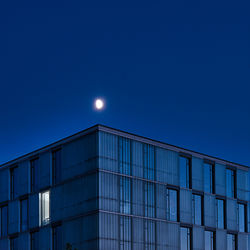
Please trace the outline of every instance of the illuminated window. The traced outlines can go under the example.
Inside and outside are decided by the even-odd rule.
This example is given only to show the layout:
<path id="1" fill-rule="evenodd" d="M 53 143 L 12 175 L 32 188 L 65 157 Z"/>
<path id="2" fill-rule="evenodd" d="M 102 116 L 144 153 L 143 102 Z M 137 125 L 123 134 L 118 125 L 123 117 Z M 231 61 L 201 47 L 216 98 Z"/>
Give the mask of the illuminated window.
<path id="1" fill-rule="evenodd" d="M 40 194 L 40 209 L 41 221 L 41 225 L 45 225 L 49 223 L 50 221 L 50 191 L 46 191 L 41 193 Z"/>

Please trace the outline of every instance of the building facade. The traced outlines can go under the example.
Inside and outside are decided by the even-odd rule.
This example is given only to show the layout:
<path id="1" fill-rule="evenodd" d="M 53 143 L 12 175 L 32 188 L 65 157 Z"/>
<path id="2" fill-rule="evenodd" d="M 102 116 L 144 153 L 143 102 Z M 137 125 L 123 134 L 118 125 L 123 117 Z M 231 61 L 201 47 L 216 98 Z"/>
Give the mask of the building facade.
<path id="1" fill-rule="evenodd" d="M 250 250 L 250 171 L 249 167 L 202 154 L 100 125 L 96 125 L 77 134 L 2 165 L 0 169 L 0 250 L 7 250 L 83 250 L 87 249 L 94 250 L 191 250 Z"/>

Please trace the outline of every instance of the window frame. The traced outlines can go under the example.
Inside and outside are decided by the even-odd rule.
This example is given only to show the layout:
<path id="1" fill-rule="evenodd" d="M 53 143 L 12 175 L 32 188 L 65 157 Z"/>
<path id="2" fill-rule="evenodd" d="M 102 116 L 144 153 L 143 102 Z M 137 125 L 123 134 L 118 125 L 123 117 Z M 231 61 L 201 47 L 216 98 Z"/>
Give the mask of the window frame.
<path id="1" fill-rule="evenodd" d="M 205 168 L 205 164 L 211 165 L 212 169 L 212 174 L 211 172 L 212 177 L 211 175 L 212 179 L 210 180 L 212 180 L 211 187 L 212 190 L 210 191 L 213 191 L 208 193 L 215 194 L 215 162 L 205 159 L 204 158 L 203 164 L 204 170 Z M 205 181 L 204 184 L 204 192 L 206 192 L 205 189 Z M 205 178 L 205 171 L 204 173 L 204 180 Z"/>
<path id="2" fill-rule="evenodd" d="M 226 197 L 230 198 L 234 198 L 237 199 L 237 169 L 235 167 L 227 166 L 226 167 Z M 228 196 L 228 190 L 227 192 L 228 188 L 227 177 L 227 172 L 228 170 L 232 171 L 234 173 L 233 180 L 234 184 L 233 191 L 234 192 L 233 196 Z"/>
<path id="3" fill-rule="evenodd" d="M 53 224 L 51 229 L 52 231 L 51 230 L 52 234 L 52 250 L 56 250 L 55 245 L 55 240 L 56 236 L 55 238 L 56 233 L 56 229 L 60 228 L 61 230 L 61 238 L 62 236 L 62 226 L 61 222 L 56 222 L 58 223 Z M 62 241 L 61 244 L 62 246 Z"/>
<path id="4" fill-rule="evenodd" d="M 207 232 L 211 232 L 213 235 L 213 250 L 216 250 L 216 229 L 212 228 L 209 228 L 205 227 L 204 232 L 204 236 L 205 238 L 205 233 Z M 205 243 L 205 239 L 204 238 L 204 243 Z"/>
<path id="5" fill-rule="evenodd" d="M 168 219 L 168 216 L 166 216 L 166 217 L 168 221 L 179 222 L 180 220 L 180 189 L 181 188 L 177 187 L 171 185 L 167 185 L 166 188 L 167 191 L 170 190 L 176 191 L 177 196 L 176 199 L 176 203 L 177 219 L 176 221 L 170 220 L 170 215 Z M 167 193 L 167 203 L 169 203 L 169 196 Z M 167 215 L 170 213 L 170 211 L 166 211 Z M 167 206 L 167 210 L 169 208 L 168 204 Z"/>
<path id="6" fill-rule="evenodd" d="M 58 185 L 56 184 L 60 183 L 62 175 L 62 148 L 60 147 L 58 148 L 56 148 L 51 151 L 52 157 L 52 185 Z M 56 158 L 55 154 L 60 151 L 60 163 L 61 161 L 60 168 L 60 175 L 59 180 L 57 179 L 56 164 Z"/>
<path id="7" fill-rule="evenodd" d="M 38 191 L 36 188 L 35 182 L 36 178 L 35 169 L 36 167 L 37 169 L 37 166 L 35 167 L 34 162 L 37 161 L 37 165 L 39 164 L 39 157 L 37 156 L 35 157 L 30 159 L 30 192 L 32 193 Z"/>
<path id="8" fill-rule="evenodd" d="M 180 158 L 184 158 L 188 160 L 188 164 L 189 170 L 188 169 L 189 178 L 188 183 L 186 179 L 186 181 L 188 184 L 188 186 L 184 187 L 181 186 L 181 182 L 180 185 L 180 187 L 185 188 L 192 189 L 192 155 L 191 155 L 184 153 L 180 152 L 179 155 L 179 168 L 180 166 Z M 186 177 L 187 179 L 187 176 Z M 179 178 L 180 180 L 180 177 Z"/>
<path id="9" fill-rule="evenodd" d="M 18 166 L 16 165 L 11 167 L 10 167 L 9 171 L 10 169 L 10 200 L 14 200 L 16 198 L 18 197 L 15 197 L 15 188 L 16 180 L 14 172 L 17 170 Z"/>
<path id="10" fill-rule="evenodd" d="M 29 228 L 29 201 L 28 196 L 24 196 L 26 197 L 22 197 L 19 202 L 20 202 L 20 232 L 24 232 L 28 230 Z M 23 201 L 27 201 L 27 228 L 26 230 L 22 230 L 23 221 L 22 218 L 22 212 L 23 208 L 22 203 Z"/>
<path id="11" fill-rule="evenodd" d="M 203 193 L 195 191 L 193 191 L 192 194 L 192 223 L 195 225 L 202 226 L 204 225 L 204 198 Z M 200 224 L 195 224 L 195 210 L 193 204 L 194 206 L 194 196 L 200 196 L 201 202 L 201 224 L 199 225 Z"/>
<path id="12" fill-rule="evenodd" d="M 216 197 L 216 228 L 221 229 L 227 229 L 227 211 L 226 206 L 227 206 L 226 202 L 226 198 L 225 197 L 217 196 Z M 224 201 L 223 202 L 223 228 L 218 227 L 218 200 Z"/>
<path id="13" fill-rule="evenodd" d="M 180 227 L 180 250 L 181 250 L 181 229 L 184 228 L 189 230 L 190 242 L 190 249 L 188 250 L 192 250 L 193 248 L 193 233 L 192 226 L 184 224 L 181 224 Z"/>
<path id="14" fill-rule="evenodd" d="M 9 224 L 9 214 L 8 203 L 5 203 L 1 205 L 0 208 L 0 237 L 3 238 L 8 236 Z M 7 216 L 6 231 L 5 229 L 6 233 L 6 234 L 3 235 L 3 221 L 2 217 L 3 213 L 2 211 L 4 207 L 5 208 L 7 209 L 6 212 L 7 210 L 7 214 L 6 218 Z"/>
<path id="15" fill-rule="evenodd" d="M 247 202 L 238 200 L 237 203 L 237 223 L 238 228 L 237 228 L 239 232 L 244 233 L 248 232 L 248 215 L 247 206 Z M 240 227 L 239 222 L 240 224 L 239 217 L 239 205 L 243 205 L 244 207 L 244 231 L 242 232 L 239 227 Z"/>
<path id="16" fill-rule="evenodd" d="M 48 225 L 50 223 L 51 219 L 51 198 L 50 196 L 51 190 L 44 190 L 39 193 L 39 204 L 40 202 L 39 206 L 40 216 L 39 214 L 40 220 L 40 225 L 43 226 Z M 43 201 L 43 194 L 44 196 L 47 192 L 49 195 L 49 211 L 48 209 L 49 217 L 47 218 L 45 218 L 44 214 L 44 210 L 46 210 L 45 205 L 45 203 Z M 43 217 L 44 215 L 44 219 Z"/>
<path id="17" fill-rule="evenodd" d="M 39 231 L 37 230 L 33 231 L 31 231 L 30 234 L 30 250 L 37 250 L 32 248 L 35 247 L 32 243 L 33 243 L 35 238 L 34 239 L 35 234 L 38 238 L 37 237 L 38 243 L 39 246 Z"/>

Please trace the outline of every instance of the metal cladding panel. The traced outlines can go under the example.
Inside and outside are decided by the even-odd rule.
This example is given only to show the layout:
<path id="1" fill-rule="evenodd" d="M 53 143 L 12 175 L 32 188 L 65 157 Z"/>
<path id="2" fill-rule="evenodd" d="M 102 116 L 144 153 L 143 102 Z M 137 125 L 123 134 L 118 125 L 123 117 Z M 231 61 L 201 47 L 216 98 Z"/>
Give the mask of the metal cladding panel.
<path id="1" fill-rule="evenodd" d="M 24 195 L 29 193 L 29 189 L 30 171 L 30 161 L 28 160 L 21 162 L 18 167 L 18 178 L 17 178 L 19 182 L 18 189 L 18 195 Z"/>
<path id="2" fill-rule="evenodd" d="M 9 202 L 8 207 L 8 219 L 9 223 L 8 228 L 8 233 L 10 234 L 17 233 L 19 230 L 19 210 L 20 212 L 19 206 L 19 202 L 20 201 L 16 200 L 12 202 Z"/>
<path id="3" fill-rule="evenodd" d="M 192 238 L 193 236 L 193 250 L 203 250 L 204 248 L 205 243 L 204 234 L 204 229 L 205 228 L 201 227 L 194 226 L 193 229 Z"/>
<path id="4" fill-rule="evenodd" d="M 51 222 L 53 222 L 58 221 L 63 219 L 63 209 L 62 211 L 63 205 L 63 186 L 60 185 L 52 188 L 50 193 L 51 199 Z"/>
<path id="5" fill-rule="evenodd" d="M 180 248 L 180 234 L 179 229 L 180 229 L 178 224 L 174 223 L 167 223 L 167 236 L 166 234 L 167 240 L 167 250 L 179 250 Z"/>
<path id="6" fill-rule="evenodd" d="M 103 132 L 99 132 L 99 168 L 116 172 L 118 172 L 118 136 L 113 135 L 108 133 Z"/>
<path id="7" fill-rule="evenodd" d="M 167 204 L 166 199 L 167 195 L 166 188 L 164 185 L 157 184 L 159 185 L 156 185 L 156 217 L 161 219 L 165 219 L 167 218 L 166 214 L 167 210 Z"/>
<path id="8" fill-rule="evenodd" d="M 143 178 L 143 144 L 139 142 L 136 141 L 132 141 L 132 175 L 135 176 Z"/>
<path id="9" fill-rule="evenodd" d="M 179 172 L 178 153 L 176 152 L 156 147 L 156 180 L 162 182 L 174 185 L 179 185 Z"/>
<path id="10" fill-rule="evenodd" d="M 18 246 L 19 246 L 18 250 L 28 250 L 29 248 L 29 239 L 30 241 L 29 233 L 23 233 L 19 235 Z"/>
<path id="11" fill-rule="evenodd" d="M 233 230 L 237 231 L 238 227 L 237 229 L 237 201 L 232 199 L 227 199 L 226 205 L 227 207 L 227 213 L 225 214 L 229 215 L 225 217 L 227 217 L 227 229 L 232 230 Z"/>
<path id="12" fill-rule="evenodd" d="M 39 250 L 49 250 L 51 249 L 50 245 L 51 241 L 51 228 L 47 227 L 46 227 L 39 229 Z"/>
<path id="13" fill-rule="evenodd" d="M 99 245 L 99 249 L 104 249 L 102 250 L 111 249 L 119 249 L 119 242 L 118 240 L 119 238 L 118 215 L 103 213 L 99 213 L 99 238 L 100 240 Z"/>
<path id="14" fill-rule="evenodd" d="M 215 164 L 215 190 L 216 194 L 224 196 L 226 196 L 226 166 L 219 164 Z"/>
<path id="15" fill-rule="evenodd" d="M 39 195 L 38 193 L 36 194 L 31 194 L 29 197 L 29 228 L 34 228 L 39 226 Z"/>
<path id="16" fill-rule="evenodd" d="M 132 225 L 132 237 L 134 244 L 135 242 L 137 246 L 143 246 L 144 239 L 143 228 L 143 224 L 144 220 L 141 218 L 133 218 Z M 137 249 L 136 247 L 135 249 Z"/>
<path id="17" fill-rule="evenodd" d="M 0 240 L 0 249 L 3 250 L 9 250 L 10 249 L 9 246 L 9 239 L 4 239 Z"/>
<path id="18" fill-rule="evenodd" d="M 216 227 L 216 200 L 214 195 L 205 194 L 204 197 L 204 225 L 210 227 Z"/>
<path id="19" fill-rule="evenodd" d="M 204 171 L 203 160 L 195 157 L 193 157 L 192 160 L 192 187 L 193 189 L 203 191 L 204 189 Z"/>
<path id="20" fill-rule="evenodd" d="M 70 244 L 72 247 L 72 249 L 83 250 L 87 249 L 96 250 L 98 249 L 97 245 L 98 231 L 97 227 L 98 223 L 98 216 L 96 213 L 95 215 L 91 215 L 74 219 L 75 220 L 65 221 L 62 225 L 62 243 L 63 249 L 66 249 L 67 244 Z"/>
<path id="21" fill-rule="evenodd" d="M 96 132 L 85 136 L 66 144 L 62 146 L 62 180 L 66 180 L 73 177 L 81 175 L 89 171 L 97 168 L 97 137 Z"/>
<path id="22" fill-rule="evenodd" d="M 49 152 L 48 152 L 41 154 L 39 157 L 39 166 L 38 164 L 39 170 L 39 189 L 45 188 L 50 186 L 51 180 L 51 153 Z"/>
<path id="23" fill-rule="evenodd" d="M 238 244 L 238 248 L 236 249 L 242 250 L 240 249 L 244 250 L 242 249 L 246 250 L 244 249 L 249 250 L 250 248 L 250 246 L 248 241 L 249 235 L 240 233 L 238 235 L 238 241 L 237 239 Z"/>
<path id="24" fill-rule="evenodd" d="M 192 194 L 191 190 L 181 189 L 180 192 L 180 221 L 186 223 L 192 223 Z"/>
<path id="25" fill-rule="evenodd" d="M 248 191 L 249 193 L 248 172 L 243 170 L 238 169 L 237 172 L 237 190 L 237 198 L 243 200 L 248 201 L 249 196 Z"/>
<path id="26" fill-rule="evenodd" d="M 9 169 L 4 169 L 0 171 L 0 191 L 1 189 L 0 196 L 0 202 L 3 202 L 9 200 L 9 195 L 10 191 L 9 189 L 10 187 L 9 178 L 10 180 L 9 175 L 10 177 L 9 173 Z"/>
<path id="27" fill-rule="evenodd" d="M 141 180 L 137 180 L 133 179 L 132 182 L 132 213 L 135 215 L 144 216 L 144 184 Z"/>
<path id="28" fill-rule="evenodd" d="M 159 221 L 161 222 L 157 222 L 157 227 L 156 231 L 157 231 L 156 237 L 157 245 L 157 249 L 166 249 L 166 248 L 168 245 L 168 240 L 166 236 L 167 236 L 168 232 L 168 226 L 167 222 Z"/>
<path id="29" fill-rule="evenodd" d="M 226 250 L 227 248 L 227 232 L 224 230 L 216 230 L 216 249 L 222 250 Z"/>
<path id="30" fill-rule="evenodd" d="M 95 172 L 95 174 L 89 175 L 79 178 L 73 180 L 63 185 L 62 190 L 63 195 L 62 196 L 62 210 L 63 218 L 67 218 L 71 216 L 75 216 L 88 212 L 95 210 L 98 208 L 97 197 L 98 193 L 97 188 L 97 180 L 98 176 Z"/>
<path id="31" fill-rule="evenodd" d="M 116 212 L 119 212 L 119 190 L 118 186 L 119 176 L 112 174 L 111 174 L 100 172 L 99 175 L 99 209 Z"/>

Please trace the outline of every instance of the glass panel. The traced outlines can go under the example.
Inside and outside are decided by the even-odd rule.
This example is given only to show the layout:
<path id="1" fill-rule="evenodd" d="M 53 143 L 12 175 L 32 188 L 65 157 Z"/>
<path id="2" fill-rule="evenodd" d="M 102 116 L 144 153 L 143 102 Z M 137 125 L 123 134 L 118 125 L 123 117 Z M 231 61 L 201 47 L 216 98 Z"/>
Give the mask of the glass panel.
<path id="1" fill-rule="evenodd" d="M 155 178 L 155 150 L 153 146 L 146 144 L 144 144 L 144 178 L 152 180 L 156 179 Z"/>
<path id="2" fill-rule="evenodd" d="M 131 180 L 129 178 L 125 177 L 120 177 L 120 211 L 121 213 L 130 214 L 131 212 Z"/>
<path id="3" fill-rule="evenodd" d="M 236 250 L 235 246 L 236 246 L 235 242 L 236 238 L 235 235 L 231 234 L 227 234 L 227 250 Z"/>
<path id="4" fill-rule="evenodd" d="M 8 232 L 8 206 L 3 206 L 1 209 L 1 236 L 7 236 Z"/>
<path id="5" fill-rule="evenodd" d="M 223 229 L 224 227 L 224 200 L 217 199 L 217 227 Z"/>
<path id="6" fill-rule="evenodd" d="M 226 169 L 226 180 L 227 196 L 229 197 L 233 197 L 235 196 L 234 192 L 235 188 L 235 171 L 230 169 Z"/>
<path id="7" fill-rule="evenodd" d="M 10 249 L 13 250 L 18 250 L 18 238 L 16 237 L 11 239 L 10 240 Z"/>
<path id="8" fill-rule="evenodd" d="M 41 209 L 42 219 L 41 217 L 42 223 L 43 225 L 49 223 L 50 217 L 50 193 L 51 192 L 47 191 L 41 194 Z"/>
<path id="9" fill-rule="evenodd" d="M 180 185 L 181 187 L 190 188 L 190 159 L 189 159 L 185 157 L 179 157 L 180 173 Z"/>
<path id="10" fill-rule="evenodd" d="M 205 250 L 214 250 L 214 233 L 210 231 L 205 231 Z"/>
<path id="11" fill-rule="evenodd" d="M 150 217 L 155 217 L 155 187 L 153 183 L 144 183 L 145 193 L 145 198 L 144 196 L 145 204 L 145 216 Z"/>
<path id="12" fill-rule="evenodd" d="M 209 193 L 213 193 L 213 165 L 211 164 L 205 163 L 204 166 L 204 191 Z"/>
<path id="13" fill-rule="evenodd" d="M 53 250 L 61 250 L 62 248 L 62 230 L 61 226 L 56 226 L 58 227 L 54 227 L 53 230 Z"/>
<path id="14" fill-rule="evenodd" d="M 38 232 L 33 232 L 35 233 L 31 233 L 31 250 L 35 250 L 39 249 L 39 236 Z"/>
<path id="15" fill-rule="evenodd" d="M 202 206 L 201 208 L 202 197 L 199 195 L 195 195 L 193 194 L 192 204 L 193 220 L 193 224 L 200 225 L 202 224 Z"/>
<path id="16" fill-rule="evenodd" d="M 26 231 L 28 228 L 28 201 L 26 198 L 25 200 L 21 200 L 20 208 L 21 210 L 20 215 L 21 213 L 21 219 L 20 217 L 21 223 L 21 231 Z"/>
<path id="17" fill-rule="evenodd" d="M 241 232 L 245 232 L 245 205 L 243 204 L 238 204 L 238 214 L 239 230 Z"/>
<path id="18" fill-rule="evenodd" d="M 190 234 L 190 230 L 189 228 L 181 227 L 181 250 L 190 250 L 191 248 Z"/>
<path id="19" fill-rule="evenodd" d="M 53 172 L 52 170 L 53 174 L 53 184 L 58 184 L 61 180 L 61 162 L 62 164 L 61 157 L 61 150 L 57 150 L 53 152 Z"/>
<path id="20" fill-rule="evenodd" d="M 167 189 L 167 219 L 171 221 L 177 221 L 177 191 L 172 189 Z"/>
<path id="21" fill-rule="evenodd" d="M 38 190 L 38 182 L 39 178 L 38 173 L 38 163 L 39 163 L 38 159 L 35 159 L 31 161 L 31 191 L 33 192 Z"/>
<path id="22" fill-rule="evenodd" d="M 17 167 L 10 169 L 10 176 L 11 180 L 10 178 L 11 184 L 11 199 L 15 199 L 18 195 L 17 190 L 18 192 L 17 181 L 18 175 L 17 171 Z"/>
<path id="23" fill-rule="evenodd" d="M 131 249 L 131 220 L 130 218 L 121 216 L 120 219 L 120 250 L 127 250 Z"/>
<path id="24" fill-rule="evenodd" d="M 128 175 L 132 174 L 131 173 L 131 145 L 130 140 L 126 138 L 120 137 L 119 140 L 119 163 L 120 173 Z"/>

